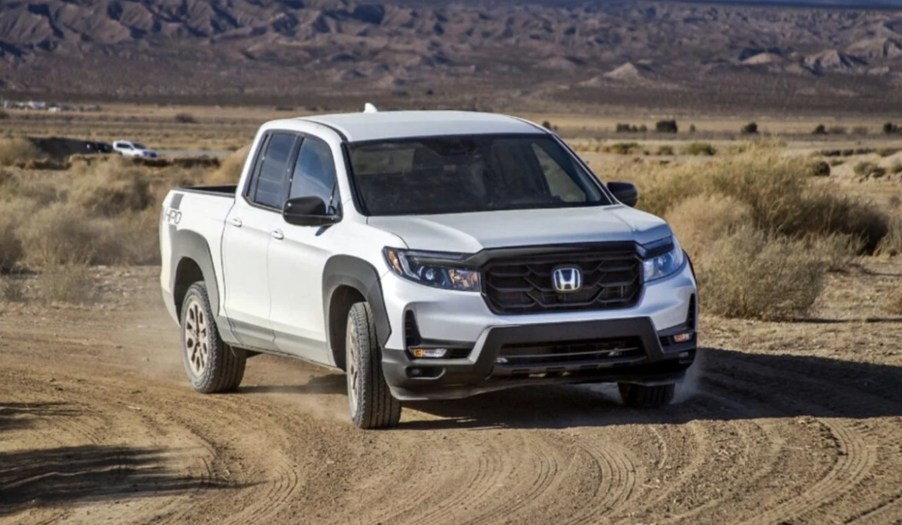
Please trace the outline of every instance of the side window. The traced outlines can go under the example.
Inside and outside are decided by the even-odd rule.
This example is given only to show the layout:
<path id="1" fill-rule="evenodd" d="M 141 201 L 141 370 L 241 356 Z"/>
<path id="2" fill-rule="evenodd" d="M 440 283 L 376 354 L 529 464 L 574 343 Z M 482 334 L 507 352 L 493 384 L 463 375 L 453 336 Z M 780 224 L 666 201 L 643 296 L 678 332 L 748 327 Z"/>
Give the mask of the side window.
<path id="1" fill-rule="evenodd" d="M 293 172 L 289 198 L 313 196 L 320 197 L 328 206 L 336 184 L 336 176 L 334 160 L 329 145 L 320 139 L 310 137 L 303 140 Z"/>
<path id="2" fill-rule="evenodd" d="M 263 157 L 257 170 L 255 179 L 249 196 L 252 201 L 258 204 L 274 208 L 281 208 L 284 202 L 288 183 L 288 165 L 291 154 L 297 139 L 295 135 L 284 133 L 274 133 L 268 141 Z"/>

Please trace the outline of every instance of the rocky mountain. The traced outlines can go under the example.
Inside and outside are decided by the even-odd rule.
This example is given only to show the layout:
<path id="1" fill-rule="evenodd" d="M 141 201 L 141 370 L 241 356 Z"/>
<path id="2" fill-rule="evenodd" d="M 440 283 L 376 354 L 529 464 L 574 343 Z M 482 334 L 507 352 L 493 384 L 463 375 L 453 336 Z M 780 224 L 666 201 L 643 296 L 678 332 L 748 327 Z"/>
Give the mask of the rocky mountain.
<path id="1" fill-rule="evenodd" d="M 542 3 L 494 1 L 445 3 L 404 1 L 379 3 L 313 0 L 6 0 L 0 3 L 0 91 L 8 96 L 40 94 L 54 96 L 220 102 L 288 103 L 331 106 L 349 98 L 388 98 L 420 105 L 428 97 L 448 103 L 502 104 L 506 101 L 536 105 L 599 103 L 631 104 L 648 101 L 675 106 L 698 104 L 768 106 L 788 104 L 815 109 L 847 103 L 864 110 L 902 106 L 902 10 L 763 6 L 642 0 Z"/>

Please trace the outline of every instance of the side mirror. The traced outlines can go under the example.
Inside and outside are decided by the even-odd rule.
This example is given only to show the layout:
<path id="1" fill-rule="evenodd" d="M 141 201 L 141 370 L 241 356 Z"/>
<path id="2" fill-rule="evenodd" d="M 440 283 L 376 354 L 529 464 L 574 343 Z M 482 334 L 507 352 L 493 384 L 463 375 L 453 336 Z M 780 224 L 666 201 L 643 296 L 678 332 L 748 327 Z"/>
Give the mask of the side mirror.
<path id="1" fill-rule="evenodd" d="M 333 214 L 329 214 L 326 209 L 326 204 L 321 198 L 314 196 L 308 196 L 288 200 L 283 208 L 283 219 L 289 224 L 301 226 L 320 226 L 334 224 L 340 219 L 340 216 Z"/>
<path id="2" fill-rule="evenodd" d="M 617 200 L 628 206 L 633 207 L 638 203 L 639 197 L 638 190 L 634 184 L 626 182 L 609 182 L 607 186 Z"/>

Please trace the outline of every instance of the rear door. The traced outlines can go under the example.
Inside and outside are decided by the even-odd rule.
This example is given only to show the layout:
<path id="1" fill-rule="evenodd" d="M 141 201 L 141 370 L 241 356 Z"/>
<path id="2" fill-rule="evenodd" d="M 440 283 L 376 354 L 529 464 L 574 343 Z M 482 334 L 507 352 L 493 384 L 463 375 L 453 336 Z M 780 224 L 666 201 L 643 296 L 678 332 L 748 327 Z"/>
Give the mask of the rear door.
<path id="1" fill-rule="evenodd" d="M 223 270 L 225 287 L 224 304 L 234 332 L 241 343 L 249 347 L 275 351 L 274 334 L 269 319 L 270 314 L 269 279 L 267 267 L 267 253 L 276 231 L 282 222 L 281 208 L 286 198 L 293 159 L 299 142 L 296 134 L 287 132 L 272 132 L 263 138 L 250 176 L 247 181 L 242 195 L 238 197 L 226 220 L 222 244 Z"/>
<path id="2" fill-rule="evenodd" d="M 268 261 L 271 299 L 270 317 L 278 349 L 318 363 L 331 364 L 331 355 L 326 344 L 323 291 L 323 271 L 327 260 L 338 248 L 341 224 L 327 226 L 292 226 L 282 220 L 278 228 L 283 233 L 270 244 Z M 338 206 L 338 192 L 334 157 L 330 147 L 326 142 L 314 137 L 304 137 L 291 176 L 289 198 L 317 196 L 328 205 Z"/>

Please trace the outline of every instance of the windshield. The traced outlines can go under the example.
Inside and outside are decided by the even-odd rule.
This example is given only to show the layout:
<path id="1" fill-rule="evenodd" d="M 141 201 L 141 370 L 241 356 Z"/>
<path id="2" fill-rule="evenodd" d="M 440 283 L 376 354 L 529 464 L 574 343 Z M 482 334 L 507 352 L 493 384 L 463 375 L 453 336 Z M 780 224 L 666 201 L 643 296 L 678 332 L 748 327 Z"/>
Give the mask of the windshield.
<path id="1" fill-rule="evenodd" d="M 133 144 L 134 148 L 139 149 L 148 149 L 144 145 L 140 143 L 135 142 L 131 144 Z"/>
<path id="2" fill-rule="evenodd" d="M 586 171 L 570 153 L 551 137 L 537 135 L 487 135 L 435 137 L 367 142 L 349 145 L 350 162 L 355 182 L 364 206 L 370 215 L 396 215 L 454 213 L 517 209 L 556 208 L 612 204 L 592 175 Z"/>

